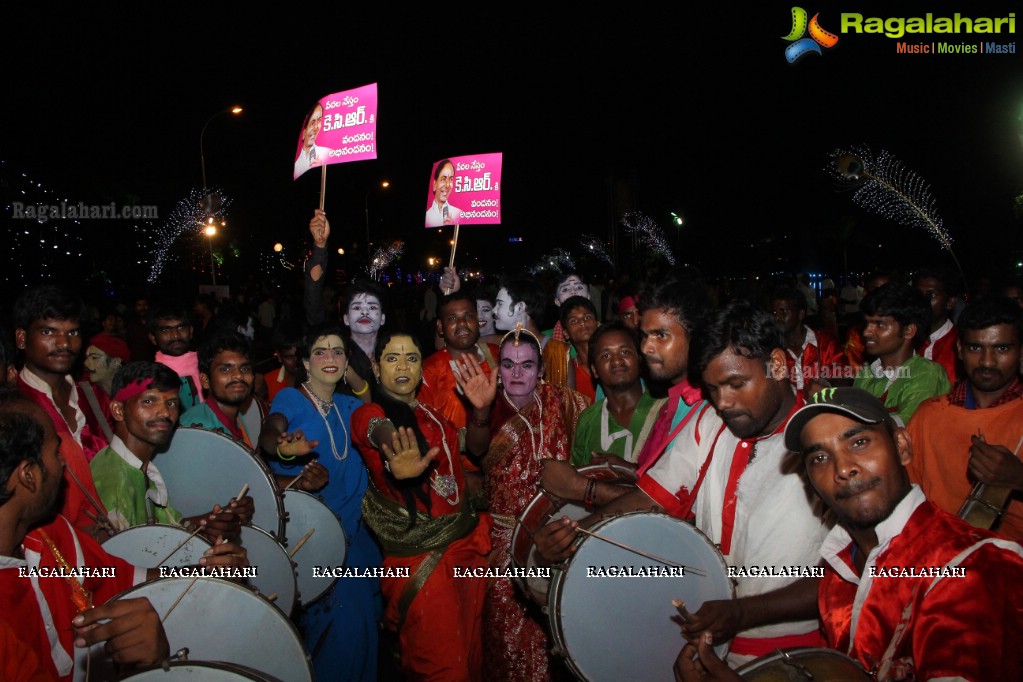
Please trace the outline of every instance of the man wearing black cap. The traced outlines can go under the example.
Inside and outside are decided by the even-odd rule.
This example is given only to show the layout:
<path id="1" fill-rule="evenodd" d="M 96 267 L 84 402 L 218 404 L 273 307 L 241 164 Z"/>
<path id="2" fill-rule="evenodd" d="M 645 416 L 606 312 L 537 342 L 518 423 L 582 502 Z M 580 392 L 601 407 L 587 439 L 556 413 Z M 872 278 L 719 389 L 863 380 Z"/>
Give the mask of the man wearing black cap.
<path id="1" fill-rule="evenodd" d="M 1023 679 L 1023 657 L 1017 644 L 1023 634 L 1022 599 L 1018 588 L 1023 580 L 1023 547 L 971 527 L 928 502 L 917 485 L 911 485 L 905 468 L 913 456 L 910 438 L 878 400 L 861 389 L 839 388 L 820 391 L 790 420 L 785 432 L 786 447 L 802 456 L 811 485 L 839 520 L 820 550 L 828 568 L 819 588 L 818 600 L 827 644 L 852 656 L 879 680 L 969 679 L 974 680 Z M 696 645 L 687 645 L 675 664 L 678 679 L 739 679 L 713 653 L 711 638 L 704 632 Z"/>

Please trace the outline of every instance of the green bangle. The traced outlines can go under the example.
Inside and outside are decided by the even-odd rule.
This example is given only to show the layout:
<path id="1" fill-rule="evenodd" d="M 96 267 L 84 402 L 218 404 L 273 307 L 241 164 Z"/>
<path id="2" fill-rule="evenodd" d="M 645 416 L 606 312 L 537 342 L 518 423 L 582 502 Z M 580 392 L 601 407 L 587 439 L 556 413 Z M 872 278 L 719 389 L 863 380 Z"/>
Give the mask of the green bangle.
<path id="1" fill-rule="evenodd" d="M 287 456 L 281 453 L 279 443 L 276 449 L 276 454 L 280 460 L 285 461 L 290 461 L 295 459 L 298 456 L 296 455 Z"/>

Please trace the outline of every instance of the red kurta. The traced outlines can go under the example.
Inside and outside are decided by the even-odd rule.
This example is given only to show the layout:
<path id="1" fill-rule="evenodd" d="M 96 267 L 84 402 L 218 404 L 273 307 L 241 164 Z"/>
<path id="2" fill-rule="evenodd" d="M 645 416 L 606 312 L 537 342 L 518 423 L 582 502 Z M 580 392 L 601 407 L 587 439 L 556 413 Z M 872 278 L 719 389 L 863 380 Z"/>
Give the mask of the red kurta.
<path id="1" fill-rule="evenodd" d="M 482 577 L 456 577 L 477 569 L 484 570 L 490 546 L 490 516 L 482 513 L 479 521 L 469 534 L 449 544 L 440 560 L 409 606 L 400 633 L 402 671 L 408 680 L 479 681 L 484 680 L 482 648 L 482 609 L 486 584 Z M 441 450 L 428 470 L 430 508 L 417 499 L 417 509 L 434 518 L 459 512 L 466 496 L 465 474 L 460 462 L 457 433 L 452 424 L 436 411 L 420 403 L 414 409 L 417 423 L 430 446 Z M 376 404 L 366 404 L 357 409 L 351 420 L 352 439 L 365 461 L 372 483 L 381 494 L 403 506 L 405 502 L 392 477 L 384 468 L 380 453 L 369 441 L 370 418 L 384 418 L 383 408 Z M 381 577 L 381 588 L 387 602 L 383 621 L 390 630 L 399 630 L 399 601 L 406 586 L 414 577 L 419 566 L 428 556 L 426 552 L 409 556 L 395 556 L 385 551 L 384 567 L 409 568 L 410 578 Z"/>
<path id="2" fill-rule="evenodd" d="M 60 565 L 41 537 L 40 530 L 46 533 L 70 567 L 97 569 L 111 567 L 115 569 L 115 577 L 100 578 L 90 577 L 79 580 L 85 589 L 91 591 L 93 605 L 99 605 L 145 579 L 145 571 L 109 555 L 89 536 L 74 531 L 67 519 L 58 516 L 53 522 L 29 532 L 23 541 L 22 547 L 26 558 L 25 562 L 4 558 L 0 568 L 0 618 L 12 627 L 20 640 L 35 652 L 46 671 L 56 678 L 69 681 L 72 676 L 74 632 L 70 624 L 77 612 L 70 583 L 63 577 L 20 577 L 19 567 L 57 569 Z"/>
<path id="3" fill-rule="evenodd" d="M 86 411 L 87 422 L 82 434 L 83 443 L 88 443 L 90 448 L 95 447 L 88 458 L 86 452 L 74 439 L 63 417 L 59 413 L 48 396 L 30 386 L 19 377 L 18 382 L 19 390 L 29 399 L 41 406 L 49 416 L 60 439 L 59 452 L 65 464 L 64 477 L 63 504 L 60 511 L 77 529 L 87 529 L 95 524 L 94 516 L 106 516 L 106 510 L 103 506 L 93 480 L 89 463 L 91 456 L 106 446 L 105 441 L 93 434 L 88 418 L 90 412 Z M 79 394 L 79 405 L 86 404 L 85 397 Z"/>
<path id="4" fill-rule="evenodd" d="M 1023 658 L 1021 652 L 1023 593 L 1018 589 L 1023 580 L 1023 547 L 972 527 L 930 504 L 915 486 L 887 520 L 875 527 L 880 544 L 868 558 L 862 577 L 853 569 L 851 540 L 845 530 L 837 526 L 822 546 L 822 554 L 830 565 L 819 587 L 819 607 L 828 644 L 860 661 L 867 670 L 875 670 L 890 659 L 886 680 L 950 678 L 974 680 L 1023 680 Z M 942 569 L 955 567 L 964 574 L 959 577 L 908 577 L 902 569 Z M 870 575 L 871 571 L 898 572 L 898 576 Z M 901 620 L 906 627 L 899 640 L 895 638 Z"/>

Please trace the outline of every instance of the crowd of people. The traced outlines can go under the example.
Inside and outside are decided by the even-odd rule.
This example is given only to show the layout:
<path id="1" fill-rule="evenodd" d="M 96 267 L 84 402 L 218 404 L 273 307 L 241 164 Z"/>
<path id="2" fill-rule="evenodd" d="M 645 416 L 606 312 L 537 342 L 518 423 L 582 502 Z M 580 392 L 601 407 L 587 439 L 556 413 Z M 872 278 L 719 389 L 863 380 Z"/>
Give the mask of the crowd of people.
<path id="1" fill-rule="evenodd" d="M 590 529 L 614 514 L 661 514 L 696 528 L 735 572 L 733 598 L 677 605 L 677 633 L 677 657 L 665 680 L 741 679 L 742 667 L 781 648 L 826 647 L 846 655 L 876 680 L 1023 678 L 1023 656 L 1014 644 L 1023 632 L 1023 599 L 1014 587 L 1023 577 L 1023 383 L 1023 307 L 1013 284 L 968 296 L 955 278 L 938 267 L 902 275 L 875 273 L 862 284 L 817 290 L 794 278 L 750 299 L 722 297 L 691 271 L 605 290 L 567 272 L 547 286 L 533 278 L 509 274 L 492 289 L 470 285 L 446 268 L 419 321 L 394 312 L 386 285 L 355 281 L 335 300 L 328 286 L 329 221 L 317 210 L 309 225 L 314 249 L 303 274 L 303 301 L 285 316 L 267 296 L 251 316 L 216 311 L 216 302 L 199 297 L 189 310 L 181 296 L 140 297 L 128 322 L 106 319 L 86 343 L 89 309 L 69 290 L 46 284 L 21 292 L 0 341 L 0 679 L 80 679 L 80 650 L 105 641 L 105 653 L 125 669 L 163 664 L 173 653 L 159 615 L 147 599 L 116 596 L 160 575 L 155 566 L 137 566 L 104 551 L 103 542 L 126 529 L 153 523 L 179 526 L 209 540 L 199 567 L 237 569 L 252 563 L 241 532 L 259 510 L 251 495 L 212 501 L 197 514 L 183 515 L 160 471 L 162 456 L 180 428 L 215 430 L 260 460 L 276 488 L 316 494 L 344 528 L 344 573 L 323 596 L 290 612 L 317 680 L 560 680 L 572 677 L 549 626 L 558 613 L 517 578 L 526 570 L 515 545 L 524 513 L 542 495 L 583 509 L 575 518 L 556 512 L 528 531 L 529 569 L 542 577 L 569 565 Z M 617 647 L 614 618 L 596 605 L 592 616 L 608 622 L 603 649 Z M 622 480 L 592 475 L 593 464 L 628 473 Z M 636 565 L 669 552 L 653 548 Z M 982 522 L 965 510 L 987 509 Z M 273 364 L 257 372 L 261 355 Z"/>

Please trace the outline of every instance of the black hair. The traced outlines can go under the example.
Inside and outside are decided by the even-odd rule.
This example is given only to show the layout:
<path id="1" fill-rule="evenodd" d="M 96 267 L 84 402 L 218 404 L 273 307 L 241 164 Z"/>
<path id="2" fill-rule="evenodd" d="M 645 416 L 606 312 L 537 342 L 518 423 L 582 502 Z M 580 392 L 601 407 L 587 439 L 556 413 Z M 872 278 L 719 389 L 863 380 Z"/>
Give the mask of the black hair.
<path id="1" fill-rule="evenodd" d="M 594 358 L 594 351 L 600 338 L 607 334 L 615 332 L 620 332 L 626 335 L 629 339 L 638 353 L 639 347 L 638 341 L 634 332 L 620 320 L 616 319 L 613 321 L 600 325 L 594 332 L 590 338 L 589 344 L 591 364 Z"/>
<path id="2" fill-rule="evenodd" d="M 920 343 L 928 338 L 930 330 L 931 311 L 928 298 L 911 286 L 896 282 L 891 282 L 872 291 L 861 301 L 861 310 L 865 316 L 891 317 L 903 328 L 911 324 L 916 325 L 916 333 L 913 340 L 914 344 Z"/>
<path id="3" fill-rule="evenodd" d="M 546 307 L 547 300 L 544 294 L 542 285 L 538 282 L 524 276 L 503 276 L 500 280 L 499 287 L 507 291 L 511 300 L 508 302 L 509 306 L 521 302 L 525 304 L 526 312 L 536 325 L 541 324 Z"/>
<path id="4" fill-rule="evenodd" d="M 161 300 L 154 303 L 151 303 L 147 325 L 149 333 L 156 334 L 159 320 L 185 320 L 188 324 L 192 324 L 190 315 L 184 304 L 179 301 L 173 300 Z"/>
<path id="5" fill-rule="evenodd" d="M 4 370 L 14 362 L 15 356 L 13 345 L 11 341 L 11 337 L 3 326 L 0 326 L 0 371 Z"/>
<path id="6" fill-rule="evenodd" d="M 928 278 L 932 278 L 938 281 L 942 286 L 947 296 L 952 297 L 957 296 L 959 292 L 958 282 L 958 278 L 950 269 L 939 267 L 931 267 L 922 269 L 914 274 L 912 281 L 914 287 L 918 286 L 921 279 Z"/>
<path id="7" fill-rule="evenodd" d="M 345 338 L 347 334 L 340 324 L 336 322 L 325 322 L 313 326 L 308 329 L 300 341 L 296 345 L 296 354 L 300 360 L 309 360 L 313 344 L 319 339 L 327 336 L 336 335 L 341 339 L 347 355 L 348 344 Z"/>
<path id="8" fill-rule="evenodd" d="M 44 438 L 44 431 L 42 426 L 36 419 L 14 406 L 18 403 L 28 403 L 28 399 L 15 386 L 2 386 L 0 390 L 0 486 L 0 507 L 4 504 L 15 494 L 5 486 L 16 468 L 25 460 L 40 465 Z"/>
<path id="9" fill-rule="evenodd" d="M 782 286 L 775 289 L 770 296 L 770 301 L 782 300 L 788 302 L 797 312 L 801 311 L 806 312 L 807 308 L 807 300 L 802 292 L 792 287 Z"/>
<path id="10" fill-rule="evenodd" d="M 303 344 L 304 336 L 299 332 L 295 331 L 290 327 L 285 327 L 274 333 L 272 343 L 274 350 L 279 351 L 289 348 L 298 348 Z M 338 328 L 340 332 L 340 328 L 335 322 L 333 326 Z M 344 334 L 338 333 L 343 338 Z"/>
<path id="11" fill-rule="evenodd" d="M 467 290 L 462 289 L 445 295 L 438 299 L 435 310 L 436 318 L 440 319 L 442 316 L 441 312 L 444 307 L 450 303 L 463 300 L 470 303 L 474 314 L 476 310 L 476 298 Z"/>
<path id="12" fill-rule="evenodd" d="M 13 316 L 15 328 L 27 330 L 33 321 L 45 319 L 70 320 L 82 320 L 84 309 L 82 301 L 76 296 L 54 285 L 43 285 L 26 290 L 14 304 Z"/>
<path id="13" fill-rule="evenodd" d="M 711 310 L 711 305 L 701 280 L 691 275 L 671 280 L 655 288 L 647 289 L 642 293 L 638 306 L 641 313 L 650 310 L 661 310 L 676 317 L 689 336 L 693 337 L 700 325 Z"/>
<path id="14" fill-rule="evenodd" d="M 251 345 L 245 337 L 235 332 L 224 331 L 217 334 L 201 348 L 198 354 L 198 367 L 200 372 L 208 375 L 213 361 L 218 354 L 225 351 L 232 351 L 243 355 L 248 361 L 252 361 Z"/>
<path id="15" fill-rule="evenodd" d="M 559 316 L 562 327 L 567 331 L 570 314 L 573 309 L 579 308 L 583 308 L 591 312 L 599 324 L 600 316 L 594 304 L 588 299 L 582 296 L 573 296 L 563 301 L 559 309 Z"/>
<path id="16" fill-rule="evenodd" d="M 133 361 L 121 367 L 113 378 L 111 387 L 112 397 L 117 395 L 120 390 L 134 381 L 148 379 L 152 379 L 152 387 L 160 391 L 167 391 L 181 389 L 181 378 L 171 369 L 162 363 L 147 361 Z"/>
<path id="17" fill-rule="evenodd" d="M 1013 327 L 1016 331 L 1018 342 L 1023 342 L 1023 312 L 1014 300 L 1004 296 L 991 295 L 978 298 L 967 306 L 960 315 L 956 324 L 960 332 L 968 330 L 979 330 L 998 325 L 1007 324 Z"/>
<path id="18" fill-rule="evenodd" d="M 348 308 L 355 297 L 360 294 L 366 294 L 371 295 L 377 298 L 380 304 L 382 313 L 386 314 L 388 307 L 388 290 L 377 282 L 365 279 L 361 279 L 356 281 L 349 287 L 345 293 L 343 314 L 347 314 Z"/>
<path id="19" fill-rule="evenodd" d="M 743 300 L 733 300 L 707 319 L 694 340 L 694 354 L 698 372 L 702 373 L 715 358 L 730 349 L 735 353 L 749 359 L 768 360 L 775 349 L 784 349 L 784 338 L 782 330 L 772 315 Z"/>
<path id="20" fill-rule="evenodd" d="M 420 455 L 424 457 L 430 448 L 425 436 L 419 427 L 412 406 L 391 397 L 382 389 L 373 393 L 373 402 L 382 408 L 387 419 L 397 428 L 403 426 L 412 430 L 419 448 Z M 431 505 L 429 493 L 427 489 L 428 471 L 415 478 L 409 479 L 394 480 L 395 487 L 402 495 L 410 518 L 408 528 L 411 529 L 416 524 L 416 499 L 420 500 L 429 510 Z M 414 335 L 401 331 L 389 331 L 378 334 L 373 357 L 379 367 L 383 351 L 393 338 L 401 336 L 410 338 L 414 346 L 422 352 L 419 342 Z M 381 462 L 387 462 L 381 449 L 380 454 Z"/>
<path id="21" fill-rule="evenodd" d="M 453 162 L 449 159 L 444 159 L 436 164 L 433 176 L 434 181 L 438 180 L 443 169 L 446 165 L 452 165 L 452 169 L 454 170 L 454 166 Z"/>

